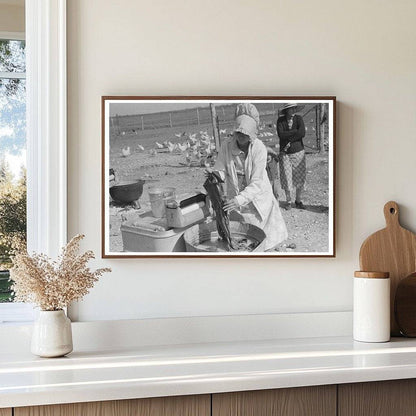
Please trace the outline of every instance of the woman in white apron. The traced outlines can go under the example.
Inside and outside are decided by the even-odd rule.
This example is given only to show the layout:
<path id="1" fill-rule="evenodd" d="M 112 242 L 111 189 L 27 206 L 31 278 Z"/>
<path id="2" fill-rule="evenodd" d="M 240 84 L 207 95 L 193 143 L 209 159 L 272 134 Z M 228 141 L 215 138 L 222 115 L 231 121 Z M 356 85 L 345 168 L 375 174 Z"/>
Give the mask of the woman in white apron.
<path id="1" fill-rule="evenodd" d="M 280 211 L 279 205 L 275 197 L 266 171 L 267 157 L 267 150 L 264 144 L 257 137 L 257 124 L 255 119 L 245 113 L 236 117 L 236 126 L 233 136 L 225 140 L 220 149 L 216 163 L 213 169 L 221 173 L 225 182 L 227 201 L 224 206 L 225 210 L 230 213 L 230 219 L 243 221 L 257 226 L 266 233 L 265 250 L 271 250 L 288 237 L 286 225 Z"/>

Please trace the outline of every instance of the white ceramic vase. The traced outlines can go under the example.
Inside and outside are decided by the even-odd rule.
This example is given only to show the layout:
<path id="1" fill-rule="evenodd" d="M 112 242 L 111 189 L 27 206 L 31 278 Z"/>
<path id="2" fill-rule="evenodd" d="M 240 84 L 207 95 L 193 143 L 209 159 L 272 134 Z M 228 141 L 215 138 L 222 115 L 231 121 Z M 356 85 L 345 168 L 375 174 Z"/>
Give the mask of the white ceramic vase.
<path id="1" fill-rule="evenodd" d="M 34 323 L 31 346 L 31 352 L 36 355 L 47 358 L 64 356 L 73 350 L 71 322 L 62 309 L 57 311 L 40 311 L 39 318 Z"/>

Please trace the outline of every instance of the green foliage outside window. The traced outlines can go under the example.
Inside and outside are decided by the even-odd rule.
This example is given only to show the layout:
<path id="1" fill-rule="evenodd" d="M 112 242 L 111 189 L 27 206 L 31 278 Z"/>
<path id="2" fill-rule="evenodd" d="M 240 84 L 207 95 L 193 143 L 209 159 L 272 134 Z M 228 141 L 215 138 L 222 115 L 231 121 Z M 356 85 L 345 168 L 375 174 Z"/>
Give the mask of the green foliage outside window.
<path id="1" fill-rule="evenodd" d="M 15 249 L 26 243 L 26 171 L 22 168 L 19 176 L 16 171 L 16 166 L 12 166 L 14 170 L 14 175 L 7 159 L 14 160 L 23 154 L 26 144 L 26 81 L 24 77 L 25 69 L 25 41 L 0 40 L 0 72 L 7 75 L 0 78 L 0 302 L 8 302 L 12 300 L 13 296 L 10 289 L 11 284 L 8 270 L 11 266 L 11 258 Z"/>
<path id="2" fill-rule="evenodd" d="M 0 162 L 0 302 L 6 302 L 12 300 L 12 295 L 10 288 L 9 274 L 8 270 L 11 266 L 11 260 L 14 250 L 25 245 L 26 239 L 26 175 L 24 171 L 18 181 L 13 181 L 13 176 L 9 170 L 6 161 Z"/>

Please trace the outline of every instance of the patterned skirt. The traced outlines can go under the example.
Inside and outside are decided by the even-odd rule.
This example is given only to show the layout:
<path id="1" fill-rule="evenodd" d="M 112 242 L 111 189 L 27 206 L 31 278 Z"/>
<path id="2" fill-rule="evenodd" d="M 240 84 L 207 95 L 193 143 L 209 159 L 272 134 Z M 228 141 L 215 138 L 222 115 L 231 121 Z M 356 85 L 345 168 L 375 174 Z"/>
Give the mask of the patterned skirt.
<path id="1" fill-rule="evenodd" d="M 281 185 L 282 189 L 290 191 L 293 187 L 299 188 L 303 188 L 305 184 L 306 180 L 306 163 L 305 150 L 300 151 L 292 154 L 281 153 L 279 156 L 280 174 Z"/>

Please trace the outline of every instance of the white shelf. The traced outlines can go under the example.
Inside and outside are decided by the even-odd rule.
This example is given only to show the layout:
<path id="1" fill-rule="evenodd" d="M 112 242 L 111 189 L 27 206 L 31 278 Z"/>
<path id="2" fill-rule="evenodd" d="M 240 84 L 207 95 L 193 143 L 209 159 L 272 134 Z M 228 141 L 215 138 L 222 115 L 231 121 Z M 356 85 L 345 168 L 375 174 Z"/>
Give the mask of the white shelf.
<path id="1" fill-rule="evenodd" d="M 0 407 L 20 406 L 166 396 L 210 393 L 330 384 L 409 378 L 416 378 L 416 340 L 399 338 L 383 344 L 365 344 L 352 341 L 350 337 L 291 339 L 205 343 L 181 345 L 147 346 L 111 349 L 77 350 L 66 358 L 56 359 L 42 359 L 33 357 L 29 352 L 6 352 L 0 355 Z"/>

